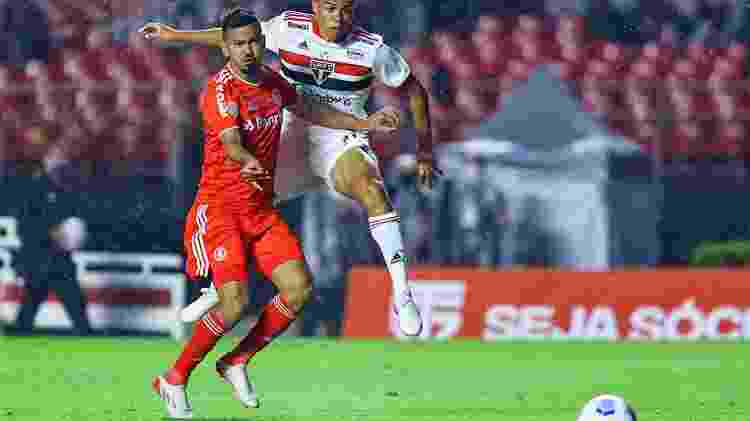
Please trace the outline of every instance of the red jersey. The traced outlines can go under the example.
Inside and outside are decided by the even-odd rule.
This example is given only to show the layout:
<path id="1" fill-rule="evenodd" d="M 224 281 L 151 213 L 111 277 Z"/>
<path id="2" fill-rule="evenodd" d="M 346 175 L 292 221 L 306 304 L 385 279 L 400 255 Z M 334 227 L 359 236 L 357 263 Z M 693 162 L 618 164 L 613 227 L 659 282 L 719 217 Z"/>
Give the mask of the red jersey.
<path id="1" fill-rule="evenodd" d="M 261 183 L 262 191 L 240 178 L 241 164 L 232 160 L 226 155 L 220 134 L 227 130 L 240 130 L 243 145 L 273 177 L 276 166 L 277 152 L 280 140 L 284 107 L 297 103 L 297 92 L 292 86 L 270 68 L 263 66 L 259 68 L 258 85 L 242 79 L 227 65 L 209 80 L 200 100 L 205 136 L 203 165 L 198 194 L 199 199 L 214 202 L 224 210 L 243 213 L 254 209 L 271 208 L 273 196 L 273 181 Z"/>

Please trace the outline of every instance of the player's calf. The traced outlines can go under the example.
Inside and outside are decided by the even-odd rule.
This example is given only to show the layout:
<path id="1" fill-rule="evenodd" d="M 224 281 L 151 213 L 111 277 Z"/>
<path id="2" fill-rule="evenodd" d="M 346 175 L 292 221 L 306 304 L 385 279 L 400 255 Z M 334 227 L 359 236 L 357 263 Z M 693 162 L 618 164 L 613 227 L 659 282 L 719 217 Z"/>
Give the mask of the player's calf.
<path id="1" fill-rule="evenodd" d="M 361 171 L 349 173 L 349 179 L 338 184 L 349 191 L 342 192 L 356 199 L 368 211 L 370 231 L 373 238 L 379 246 L 392 281 L 394 297 L 394 312 L 399 321 L 400 328 L 406 336 L 418 336 L 422 330 L 422 322 L 420 313 L 413 298 L 407 279 L 407 258 L 404 248 L 402 234 L 400 230 L 400 216 L 393 210 L 381 178 L 371 172 Z M 351 166 L 342 165 L 341 172 L 345 174 L 345 169 L 351 170 Z"/>
<path id="2" fill-rule="evenodd" d="M 237 324 L 247 314 L 249 307 L 249 301 L 247 284 L 243 282 L 229 282 L 218 288 L 219 303 L 217 307 L 220 309 L 226 325 L 233 326 Z"/>

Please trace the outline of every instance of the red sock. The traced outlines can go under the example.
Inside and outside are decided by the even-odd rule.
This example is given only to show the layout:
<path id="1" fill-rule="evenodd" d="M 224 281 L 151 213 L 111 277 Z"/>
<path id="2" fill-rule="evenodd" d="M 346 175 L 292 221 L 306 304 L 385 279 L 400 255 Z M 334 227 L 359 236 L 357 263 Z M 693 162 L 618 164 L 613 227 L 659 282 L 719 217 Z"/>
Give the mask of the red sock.
<path id="1" fill-rule="evenodd" d="M 168 374 L 167 381 L 173 384 L 185 384 L 193 371 L 213 348 L 225 332 L 225 324 L 224 319 L 217 309 L 206 314 L 195 326 L 195 330 L 190 340 L 185 346 L 181 354 Z"/>
<path id="2" fill-rule="evenodd" d="M 257 323 L 252 329 L 247 336 L 240 341 L 234 349 L 222 357 L 221 360 L 229 365 L 245 364 L 276 337 L 285 331 L 291 323 L 297 316 L 290 310 L 286 301 L 281 295 L 276 295 L 264 308 Z"/>

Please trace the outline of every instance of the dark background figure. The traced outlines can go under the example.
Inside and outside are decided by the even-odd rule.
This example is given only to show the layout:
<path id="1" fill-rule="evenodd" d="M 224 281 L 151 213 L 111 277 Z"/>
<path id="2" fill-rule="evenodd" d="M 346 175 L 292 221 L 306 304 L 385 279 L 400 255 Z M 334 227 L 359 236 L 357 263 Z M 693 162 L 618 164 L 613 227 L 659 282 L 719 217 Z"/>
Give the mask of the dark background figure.
<path id="1" fill-rule="evenodd" d="M 22 246 L 14 260 L 17 273 L 23 278 L 26 291 L 16 319 L 16 330 L 21 334 L 30 333 L 33 329 L 34 319 L 42 302 L 46 299 L 50 291 L 54 291 L 62 303 L 74 326 L 73 334 L 86 335 L 93 333 L 86 312 L 86 300 L 77 279 L 75 265 L 71 252 L 80 247 L 85 236 L 85 225 L 75 212 L 79 204 L 75 195 L 47 171 L 42 158 L 49 142 L 43 129 L 35 128 L 27 132 L 29 152 L 13 166 L 11 179 L 24 183 L 10 190 L 16 199 L 14 215 L 18 219 Z"/>
<path id="2" fill-rule="evenodd" d="M 33 58 L 46 62 L 52 42 L 49 30 L 48 18 L 45 11 L 45 2 L 38 0 L 0 0 L 0 62 L 21 66 Z M 27 29 L 31 27 L 36 29 L 32 31 Z"/>

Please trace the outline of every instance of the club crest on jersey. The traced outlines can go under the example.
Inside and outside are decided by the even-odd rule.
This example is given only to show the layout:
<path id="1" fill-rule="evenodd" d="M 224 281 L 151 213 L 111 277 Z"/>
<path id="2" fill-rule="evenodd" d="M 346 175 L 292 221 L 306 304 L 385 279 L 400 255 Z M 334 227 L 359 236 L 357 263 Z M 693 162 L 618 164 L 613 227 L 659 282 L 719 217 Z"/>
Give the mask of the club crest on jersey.
<path id="1" fill-rule="evenodd" d="M 217 262 L 221 262 L 225 260 L 227 255 L 227 250 L 222 245 L 214 250 L 214 258 Z"/>
<path id="2" fill-rule="evenodd" d="M 320 60 L 312 59 L 310 61 L 310 66 L 315 80 L 318 85 L 322 85 L 335 70 L 335 63 Z"/>

